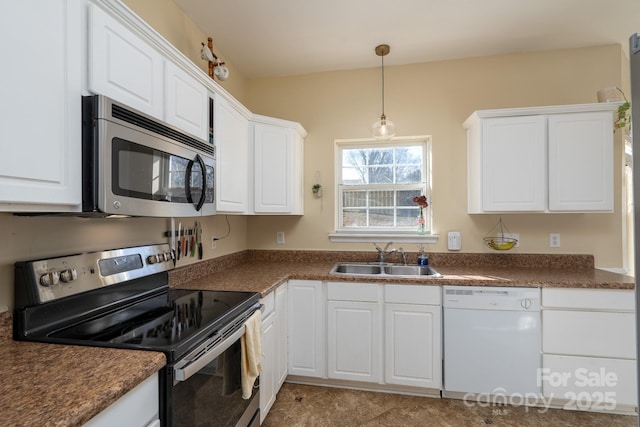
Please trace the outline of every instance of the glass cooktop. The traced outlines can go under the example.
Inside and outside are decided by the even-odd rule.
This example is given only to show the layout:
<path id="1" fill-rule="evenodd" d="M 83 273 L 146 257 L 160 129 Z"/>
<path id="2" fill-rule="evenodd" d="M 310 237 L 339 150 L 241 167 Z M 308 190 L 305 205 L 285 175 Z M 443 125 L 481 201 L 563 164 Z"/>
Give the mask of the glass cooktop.
<path id="1" fill-rule="evenodd" d="M 232 320 L 239 314 L 257 304 L 259 300 L 258 294 L 251 292 L 223 291 L 205 291 L 178 289 L 168 289 L 166 293 L 154 296 L 113 312 L 49 333 L 48 338 L 69 341 L 82 341 L 100 343 L 105 346 L 117 347 L 126 346 L 155 350 L 164 350 L 175 347 L 197 335 L 210 335 Z"/>

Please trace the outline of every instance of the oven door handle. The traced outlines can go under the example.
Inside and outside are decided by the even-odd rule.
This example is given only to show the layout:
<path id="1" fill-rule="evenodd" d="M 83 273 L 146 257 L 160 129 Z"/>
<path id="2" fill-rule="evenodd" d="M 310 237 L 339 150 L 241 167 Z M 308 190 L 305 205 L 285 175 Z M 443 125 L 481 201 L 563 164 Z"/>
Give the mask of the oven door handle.
<path id="1" fill-rule="evenodd" d="M 198 358 L 189 362 L 187 365 L 181 368 L 174 368 L 174 377 L 176 381 L 185 381 L 203 368 L 208 364 L 214 360 L 230 347 L 234 343 L 244 335 L 245 331 L 245 327 L 243 324 L 242 327 L 235 332 L 209 351 L 203 354 Z"/>

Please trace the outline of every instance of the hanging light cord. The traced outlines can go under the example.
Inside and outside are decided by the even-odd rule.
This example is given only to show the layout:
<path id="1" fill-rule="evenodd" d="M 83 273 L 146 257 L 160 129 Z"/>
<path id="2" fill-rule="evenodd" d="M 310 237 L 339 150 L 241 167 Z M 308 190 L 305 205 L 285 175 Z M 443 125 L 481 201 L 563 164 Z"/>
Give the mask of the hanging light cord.
<path id="1" fill-rule="evenodd" d="M 384 108 L 384 103 L 385 89 L 384 84 L 385 86 L 384 69 L 384 55 L 385 54 L 381 55 L 382 73 L 381 71 L 382 77 L 382 117 L 385 117 Z"/>

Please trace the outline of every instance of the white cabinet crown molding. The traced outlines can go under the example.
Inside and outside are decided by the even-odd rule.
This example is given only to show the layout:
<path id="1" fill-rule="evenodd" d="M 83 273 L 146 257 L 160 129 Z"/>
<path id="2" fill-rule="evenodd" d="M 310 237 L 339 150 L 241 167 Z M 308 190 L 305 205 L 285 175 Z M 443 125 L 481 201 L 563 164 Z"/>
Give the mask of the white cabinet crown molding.
<path id="1" fill-rule="evenodd" d="M 288 120 L 271 117 L 257 114 L 252 114 L 250 118 L 252 122 L 278 126 L 290 128 L 294 130 L 304 138 L 307 136 L 307 132 L 300 123 Z"/>
<path id="2" fill-rule="evenodd" d="M 467 130 L 473 123 L 479 119 L 498 117 L 523 116 L 526 115 L 544 115 L 570 113 L 608 111 L 614 111 L 623 103 L 619 102 L 612 102 L 608 103 L 593 103 L 531 107 L 512 108 L 483 110 L 475 110 L 463 123 L 463 127 Z"/>

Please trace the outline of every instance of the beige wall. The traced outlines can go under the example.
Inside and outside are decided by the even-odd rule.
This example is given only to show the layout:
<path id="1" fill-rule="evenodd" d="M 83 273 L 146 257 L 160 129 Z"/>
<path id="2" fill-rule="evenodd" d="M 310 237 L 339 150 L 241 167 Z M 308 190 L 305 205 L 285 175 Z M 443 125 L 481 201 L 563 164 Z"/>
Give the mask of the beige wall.
<path id="1" fill-rule="evenodd" d="M 483 246 L 482 239 L 498 220 L 498 215 L 467 215 L 466 210 L 466 135 L 461 123 L 476 109 L 485 109 L 596 102 L 596 92 L 600 87 L 622 85 L 622 52 L 619 46 L 600 47 L 530 53 L 390 67 L 385 69 L 385 112 L 396 124 L 399 136 L 428 134 L 433 136 L 433 229 L 442 236 L 438 243 L 428 248 L 433 251 L 446 251 L 446 232 L 453 230 L 461 231 L 463 252 L 487 252 L 492 250 Z M 370 124 L 380 115 L 380 67 L 368 69 L 321 73 L 294 77 L 253 80 L 247 82 L 248 106 L 253 112 L 300 121 L 309 133 L 305 143 L 305 216 L 298 218 L 272 217 L 253 217 L 249 219 L 249 244 L 251 248 L 322 249 L 339 250 L 372 249 L 370 244 L 331 244 L 326 234 L 334 230 L 334 179 L 333 156 L 335 139 L 368 137 Z M 511 232 L 520 233 L 521 246 L 509 253 L 593 253 L 598 266 L 615 268 L 623 265 L 621 189 L 622 177 L 622 141 L 617 134 L 615 150 L 616 161 L 615 214 L 536 214 L 504 215 L 503 219 Z M 326 193 L 322 202 L 310 194 L 318 170 Z M 548 234 L 561 232 L 561 249 L 549 249 Z M 286 231 L 286 245 L 275 245 L 276 231 Z M 417 245 L 404 245 L 406 249 L 415 250 Z"/>
<path id="2" fill-rule="evenodd" d="M 95 251 L 133 246 L 169 242 L 162 234 L 170 229 L 170 220 L 162 218 L 133 218 L 117 219 L 35 216 L 37 217 L 17 216 L 6 213 L 0 213 L 0 306 L 13 307 L 14 262 L 20 261 L 66 255 L 86 251 Z M 246 217 L 229 217 L 231 232 L 229 237 L 218 241 L 215 250 L 211 249 L 211 236 L 224 236 L 228 229 L 224 215 L 202 218 L 204 260 L 247 249 Z M 176 218 L 176 228 L 180 221 L 185 226 L 194 226 L 195 218 L 182 219 Z M 197 258 L 181 258 L 177 266 L 188 265 L 197 262 Z"/>
<path id="3" fill-rule="evenodd" d="M 214 52 L 228 67 L 230 74 L 230 78 L 223 82 L 214 80 L 241 102 L 245 102 L 245 79 L 241 72 L 234 68 L 233 64 L 227 61 L 222 50 L 218 49 L 214 35 L 202 32 L 182 11 L 172 0 L 121 0 L 126 5 L 199 67 L 206 73 L 208 69 L 208 62 L 201 59 L 200 52 L 203 43 L 207 43 L 207 37 L 213 37 Z"/>

